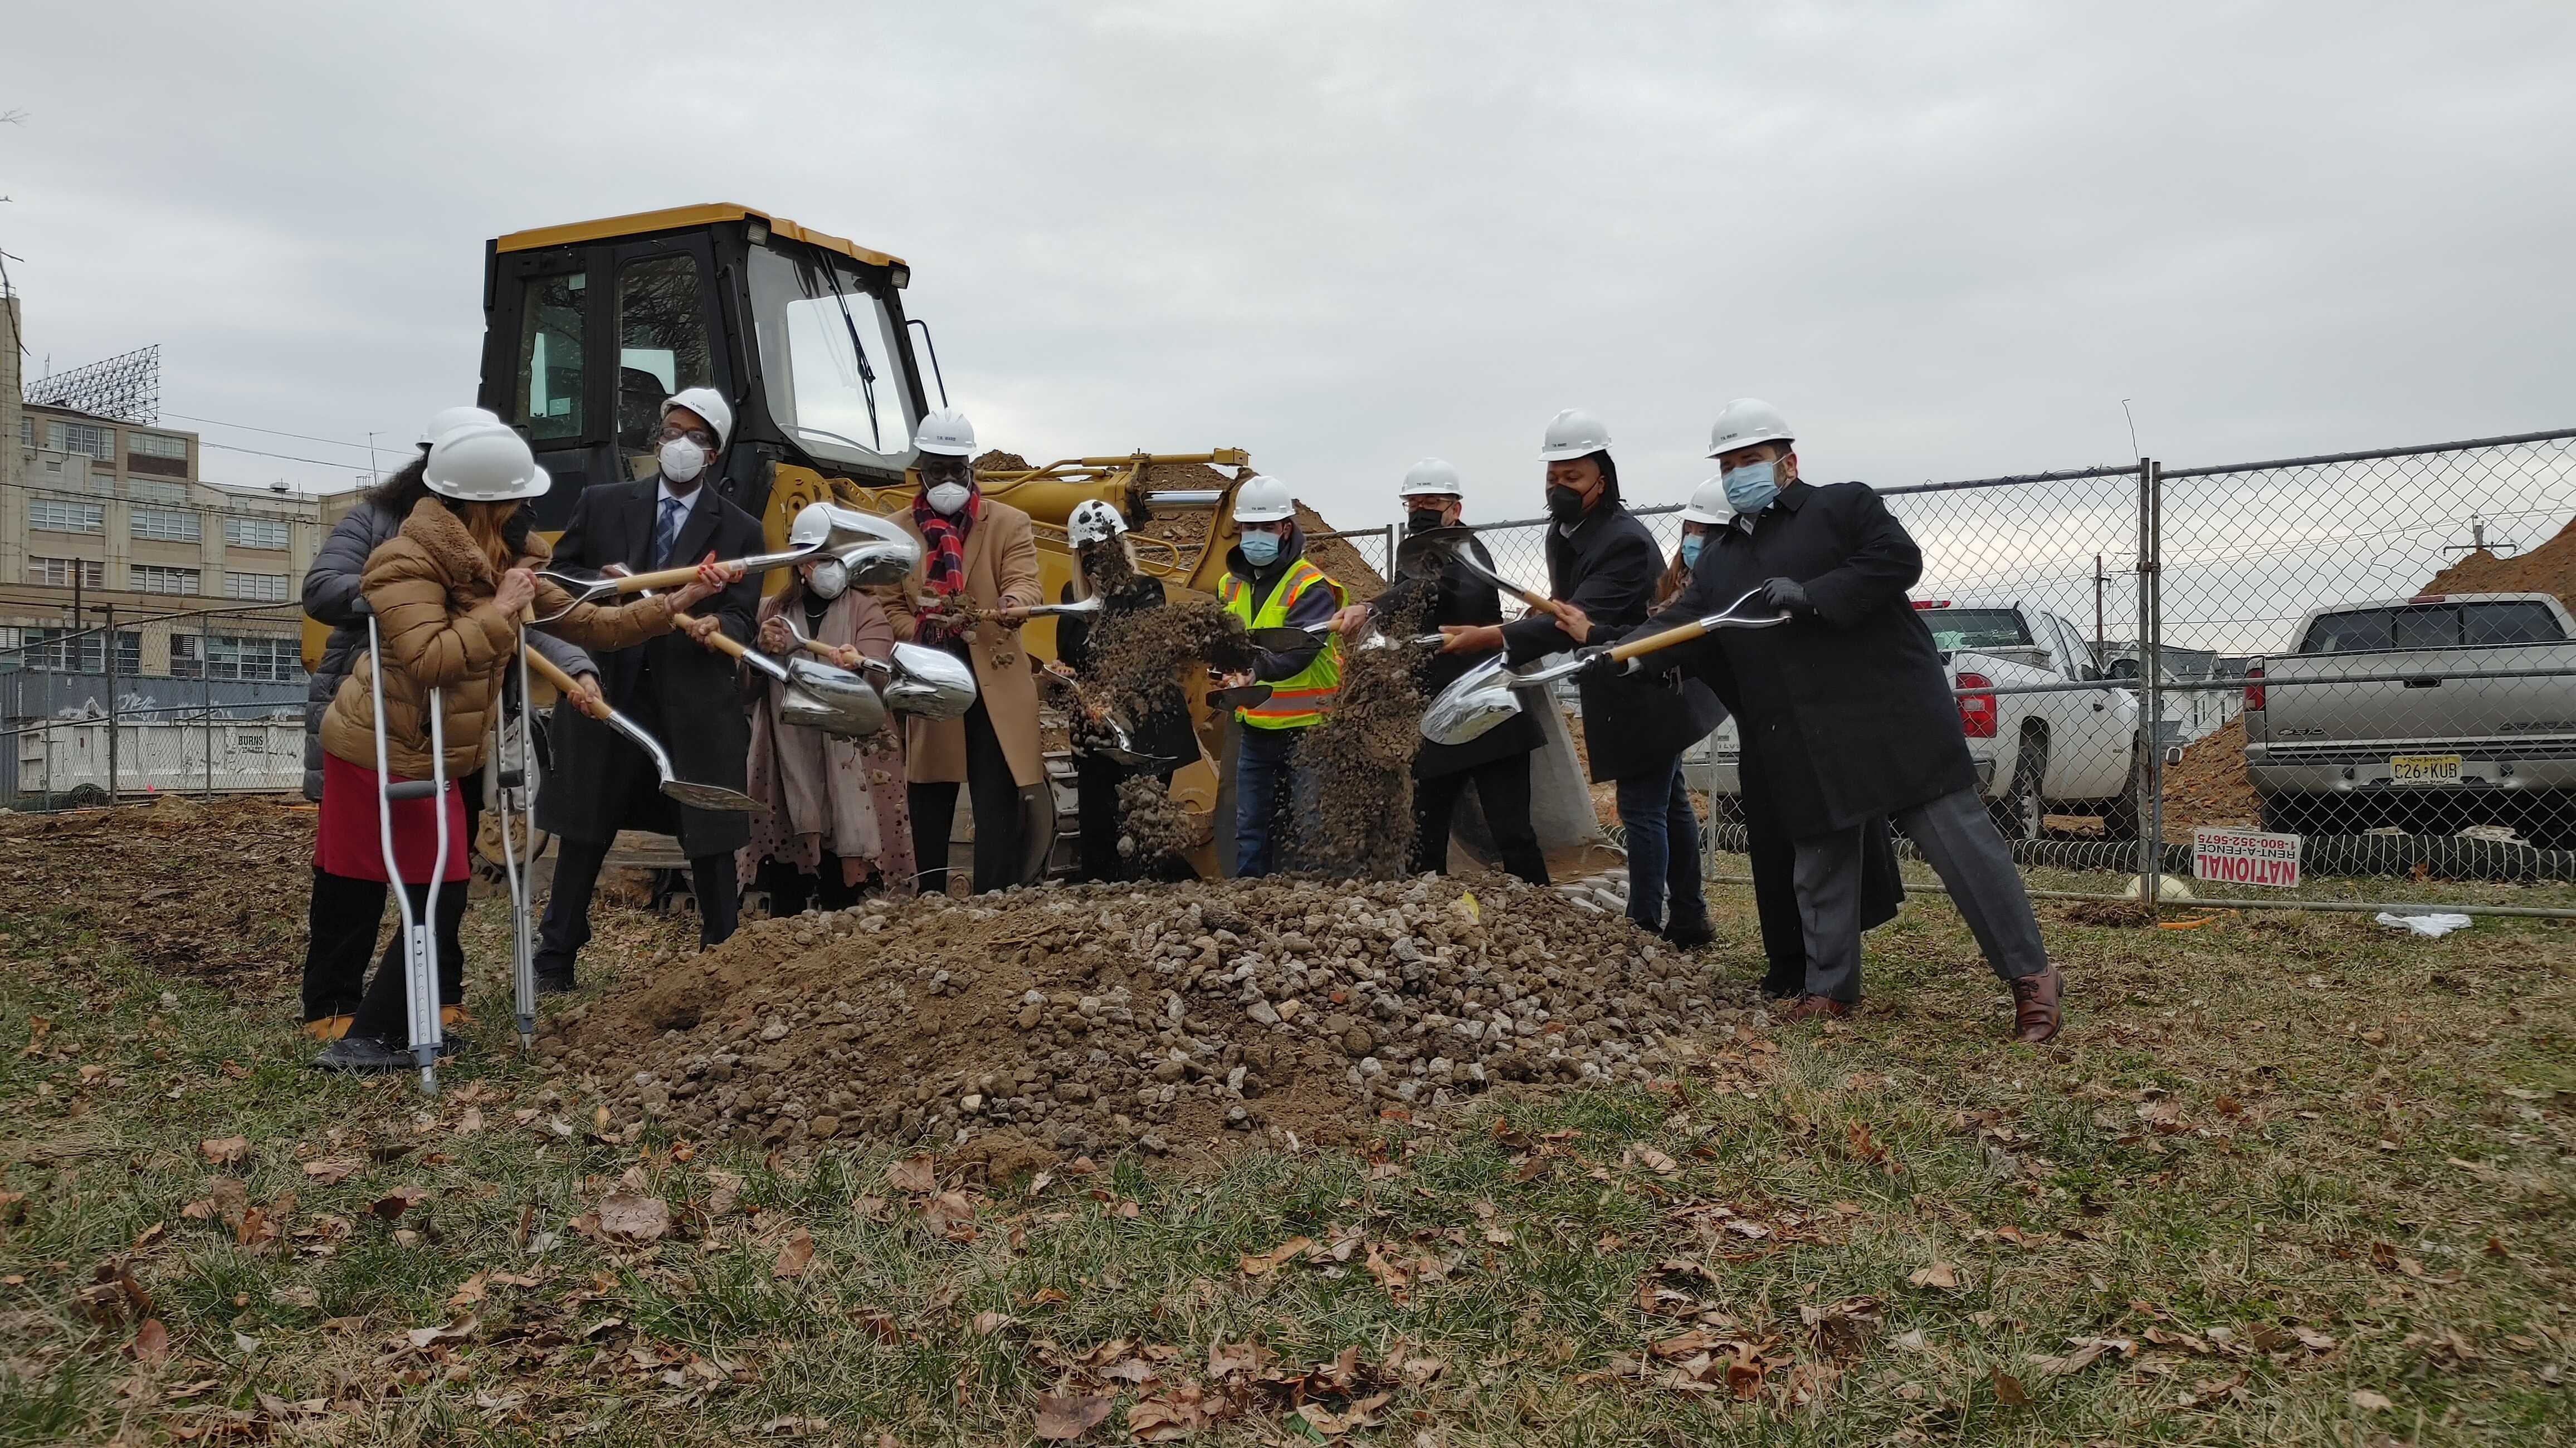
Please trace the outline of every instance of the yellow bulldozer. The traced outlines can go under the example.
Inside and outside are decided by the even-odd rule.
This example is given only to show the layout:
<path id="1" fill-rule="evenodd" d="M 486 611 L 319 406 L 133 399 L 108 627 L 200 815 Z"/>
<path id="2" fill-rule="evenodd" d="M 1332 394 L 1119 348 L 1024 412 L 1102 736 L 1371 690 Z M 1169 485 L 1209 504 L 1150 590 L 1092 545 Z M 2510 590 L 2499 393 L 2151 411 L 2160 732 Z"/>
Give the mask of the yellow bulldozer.
<path id="1" fill-rule="evenodd" d="M 771 548 L 781 547 L 797 510 L 825 498 L 883 514 L 909 507 L 915 492 L 913 426 L 946 394 L 929 328 L 902 308 L 911 268 L 901 259 L 738 204 L 704 204 L 515 232 L 487 243 L 479 403 L 522 430 L 554 484 L 533 506 L 541 529 L 561 528 L 583 487 L 648 475 L 662 400 L 685 387 L 712 386 L 733 402 L 736 428 L 712 485 L 763 522 Z M 1236 536 L 1227 500 L 1251 469 L 1244 451 L 1219 447 L 1205 452 L 1073 458 L 1038 467 L 978 462 L 981 490 L 1032 515 L 1046 597 L 1053 600 L 1074 567 L 1062 527 L 1078 502 L 1105 499 L 1131 520 L 1141 567 L 1175 587 L 1213 594 Z M 1216 769 L 1202 761 L 1177 774 L 1172 791 L 1193 813 L 1213 812 L 1221 794 Z M 1029 838 L 1049 849 L 1058 835 L 1051 789 L 1031 790 Z M 1377 579 L 1344 543 L 1319 563 L 1366 595 Z M 1053 622 L 1039 619 L 1026 629 L 1032 653 L 1053 657 Z M 1195 687 L 1192 700 L 1210 760 L 1221 736 Z M 319 657 L 320 625 L 306 621 L 307 667 Z"/>

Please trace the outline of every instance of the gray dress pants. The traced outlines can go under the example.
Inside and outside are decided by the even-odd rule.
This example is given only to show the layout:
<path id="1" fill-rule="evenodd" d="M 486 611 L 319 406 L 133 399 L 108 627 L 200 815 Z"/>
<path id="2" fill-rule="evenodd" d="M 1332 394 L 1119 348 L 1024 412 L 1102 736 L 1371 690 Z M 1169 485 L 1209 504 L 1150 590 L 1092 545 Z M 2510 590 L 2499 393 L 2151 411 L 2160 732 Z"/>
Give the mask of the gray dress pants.
<path id="1" fill-rule="evenodd" d="M 2007 980 L 2043 973 L 2049 966 L 2032 908 L 2009 851 L 1976 791 L 1962 790 L 1892 814 L 1889 819 L 1908 836 L 1941 879 L 1997 975 Z M 1795 841 L 1794 884 L 1807 959 L 1805 993 L 1856 1002 L 1861 988 L 1860 906 L 1862 825 Z"/>

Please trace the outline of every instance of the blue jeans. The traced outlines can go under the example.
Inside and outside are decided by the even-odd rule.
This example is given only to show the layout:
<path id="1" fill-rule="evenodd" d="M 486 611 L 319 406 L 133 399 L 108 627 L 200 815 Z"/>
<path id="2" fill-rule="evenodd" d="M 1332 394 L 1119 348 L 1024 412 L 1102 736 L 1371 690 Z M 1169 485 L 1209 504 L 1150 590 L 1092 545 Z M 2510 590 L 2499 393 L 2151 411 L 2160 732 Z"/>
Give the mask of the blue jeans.
<path id="1" fill-rule="evenodd" d="M 1689 803 L 1678 757 L 1658 770 L 1615 781 L 1617 811 L 1625 833 L 1629 878 L 1629 917 L 1643 928 L 1658 931 L 1666 922 L 1664 903 L 1669 891 L 1674 920 L 1705 917 L 1697 823 Z"/>
<path id="2" fill-rule="evenodd" d="M 1235 876 L 1255 879 L 1287 866 L 1290 852 L 1283 841 L 1283 808 L 1293 802 L 1295 818 L 1301 823 L 1314 819 L 1319 796 L 1319 782 L 1297 762 L 1297 750 L 1304 728 L 1270 729 L 1240 726 L 1236 773 L 1236 845 Z"/>

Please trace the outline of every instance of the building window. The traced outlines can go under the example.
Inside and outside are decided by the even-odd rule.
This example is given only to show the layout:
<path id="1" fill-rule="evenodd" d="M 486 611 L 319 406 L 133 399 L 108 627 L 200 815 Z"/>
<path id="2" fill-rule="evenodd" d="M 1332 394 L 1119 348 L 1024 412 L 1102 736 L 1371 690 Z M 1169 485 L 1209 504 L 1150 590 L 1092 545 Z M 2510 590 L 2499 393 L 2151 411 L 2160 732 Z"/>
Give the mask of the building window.
<path id="1" fill-rule="evenodd" d="M 83 454 L 101 461 L 114 461 L 114 428 L 106 426 L 55 421 L 49 423 L 48 446 L 56 450 Z"/>
<path id="2" fill-rule="evenodd" d="M 284 550 L 289 546 L 289 525 L 284 519 L 228 517 L 225 523 L 225 540 L 228 546 Z"/>
<path id="3" fill-rule="evenodd" d="M 128 478 L 127 483 L 127 496 L 134 501 L 178 507 L 184 507 L 190 501 L 186 484 L 134 478 Z"/>
<path id="4" fill-rule="evenodd" d="M 79 503 L 53 499 L 37 498 L 29 502 L 29 527 L 35 530 L 95 534 L 103 533 L 104 505 Z"/>
<path id="5" fill-rule="evenodd" d="M 141 565 L 129 565 L 129 587 L 136 592 L 194 596 L 200 594 L 200 571 L 195 569 Z"/>
<path id="6" fill-rule="evenodd" d="M 34 418 L 22 414 L 19 432 L 20 445 L 30 448 L 35 446 Z"/>
<path id="7" fill-rule="evenodd" d="M 302 677 L 299 640 L 292 638 L 180 635 L 171 638 L 172 673 L 177 677 L 262 682 L 290 682 Z"/>
<path id="8" fill-rule="evenodd" d="M 201 518 L 197 512 L 136 508 L 131 511 L 129 530 L 132 538 L 192 543 L 201 541 Z"/>
<path id="9" fill-rule="evenodd" d="M 100 674 L 105 672 L 104 636 L 96 630 L 75 630 L 53 627 L 33 627 L 25 630 L 26 647 L 22 656 L 26 670 L 44 672 Z"/>
<path id="10" fill-rule="evenodd" d="M 147 473 L 170 477 L 186 477 L 188 449 L 184 438 L 130 431 L 127 435 L 127 469 L 129 473 Z"/>
<path id="11" fill-rule="evenodd" d="M 285 575 L 227 572 L 225 576 L 225 596 L 231 599 L 270 602 L 287 601 L 289 580 Z"/>
<path id="12" fill-rule="evenodd" d="M 30 583 L 47 586 L 62 587 L 80 586 L 93 589 L 104 589 L 105 565 L 101 560 L 49 558 L 30 556 L 27 577 Z"/>

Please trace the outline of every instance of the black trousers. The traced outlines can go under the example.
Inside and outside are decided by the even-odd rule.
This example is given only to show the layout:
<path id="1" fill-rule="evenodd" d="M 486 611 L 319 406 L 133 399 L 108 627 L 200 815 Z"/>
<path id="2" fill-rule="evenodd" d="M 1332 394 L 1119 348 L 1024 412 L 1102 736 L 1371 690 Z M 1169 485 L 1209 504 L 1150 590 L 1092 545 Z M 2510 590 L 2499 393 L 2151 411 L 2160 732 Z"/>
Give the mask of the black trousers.
<path id="1" fill-rule="evenodd" d="M 1022 883 L 1023 836 L 1020 792 L 983 702 L 979 699 L 964 716 L 968 792 L 974 825 L 973 888 L 978 894 Z M 949 840 L 960 785 L 950 782 L 913 782 L 906 787 L 921 891 L 925 894 L 945 892 L 949 880 Z"/>
<path id="2" fill-rule="evenodd" d="M 588 914 L 598 878 L 609 845 L 560 838 L 553 880 L 540 932 L 534 968 L 542 976 L 571 978 L 578 953 L 592 938 Z M 733 851 L 724 851 L 690 859 L 692 889 L 701 916 L 701 948 L 721 943 L 736 931 L 740 893 Z"/>
<path id="3" fill-rule="evenodd" d="M 399 1047 L 409 1045 L 408 988 L 404 938 L 398 927 L 377 965 L 376 972 L 354 1014 L 350 1034 L 378 1040 Z M 457 933 L 468 903 L 469 880 L 446 881 L 439 885 L 434 936 L 437 948 L 440 1004 L 461 1004 L 463 993 L 463 961 Z M 428 884 L 404 885 L 415 918 L 429 909 Z M 367 917 L 370 936 L 389 887 L 375 882 L 350 882 L 371 885 L 377 893 L 376 905 Z"/>
<path id="4" fill-rule="evenodd" d="M 833 912 L 858 903 L 863 887 L 844 884 L 840 857 L 829 851 L 822 851 L 816 873 L 805 873 L 782 859 L 762 859 L 756 872 L 755 885 L 769 896 L 771 915 L 779 917 L 797 916 L 810 907 Z"/>
<path id="5" fill-rule="evenodd" d="M 1414 782 L 1415 836 L 1411 867 L 1414 873 L 1447 873 L 1452 822 L 1457 803 L 1472 782 L 1505 871 L 1533 884 L 1546 885 L 1549 877 L 1532 821 L 1531 755 L 1519 753 Z"/>
<path id="6" fill-rule="evenodd" d="M 308 948 L 302 971 L 302 1017 L 307 1022 L 355 1013 L 365 993 L 367 965 L 375 950 L 389 894 L 385 882 L 330 874 L 316 868 L 308 912 Z M 470 852 L 480 819 L 480 771 L 465 780 L 465 835 Z M 461 945 L 452 926 L 439 937 L 443 972 L 454 971 L 461 980 Z"/>

